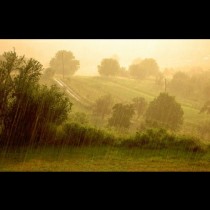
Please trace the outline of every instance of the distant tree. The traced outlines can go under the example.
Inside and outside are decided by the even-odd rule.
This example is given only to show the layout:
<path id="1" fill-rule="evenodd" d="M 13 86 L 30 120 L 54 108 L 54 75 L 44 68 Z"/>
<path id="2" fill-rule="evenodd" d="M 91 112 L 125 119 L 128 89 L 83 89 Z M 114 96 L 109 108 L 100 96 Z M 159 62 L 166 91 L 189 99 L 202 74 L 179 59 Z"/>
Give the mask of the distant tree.
<path id="1" fill-rule="evenodd" d="M 171 92 L 175 94 L 179 94 L 180 96 L 184 96 L 189 95 L 192 90 L 191 84 L 193 83 L 190 83 L 190 78 L 186 73 L 182 72 L 176 72 L 173 77 L 169 84 L 168 83 L 168 87 L 170 91 Z"/>
<path id="2" fill-rule="evenodd" d="M 50 64 L 50 68 L 52 68 L 57 73 L 64 74 L 66 76 L 70 76 L 74 74 L 79 68 L 80 66 L 80 62 L 77 60 L 75 58 L 72 52 L 70 51 L 61 50 L 56 53 L 55 57 L 51 59 Z"/>
<path id="3" fill-rule="evenodd" d="M 142 68 L 146 71 L 146 75 L 149 76 L 156 76 L 159 72 L 159 68 L 157 63 L 155 59 L 151 58 L 147 58 L 143 60 L 140 64 Z"/>
<path id="4" fill-rule="evenodd" d="M 148 123 L 153 125 L 162 126 L 169 129 L 176 130 L 183 122 L 183 115 L 184 113 L 182 109 L 180 104 L 176 102 L 174 97 L 170 96 L 166 93 L 160 93 L 160 95 L 151 102 L 150 103 L 145 115 L 146 121 Z"/>
<path id="5" fill-rule="evenodd" d="M 93 113 L 99 116 L 100 116 L 103 120 L 105 116 L 111 113 L 112 103 L 113 105 L 113 100 L 111 96 L 112 95 L 107 94 L 109 95 L 105 95 L 96 100 L 95 104 L 93 106 Z"/>
<path id="6" fill-rule="evenodd" d="M 129 72 L 131 76 L 137 79 L 145 79 L 147 75 L 145 69 L 139 64 L 133 64 L 129 66 Z"/>
<path id="7" fill-rule="evenodd" d="M 134 108 L 132 104 L 130 104 L 124 105 L 120 103 L 113 105 L 113 112 L 112 116 L 109 120 L 108 122 L 109 126 L 120 127 L 128 128 L 129 127 L 131 123 L 131 119 L 133 116 L 135 112 L 134 113 Z"/>
<path id="8" fill-rule="evenodd" d="M 133 64 L 129 67 L 129 71 L 131 75 L 132 76 L 138 79 L 143 79 L 150 76 L 157 76 L 159 73 L 159 68 L 156 61 L 154 59 L 150 58 L 147 58 L 143 60 Z"/>
<path id="9" fill-rule="evenodd" d="M 119 74 L 120 70 L 120 66 L 118 61 L 112 58 L 107 58 L 102 60 L 100 65 L 98 65 L 98 71 L 100 75 L 105 76 L 115 76 Z"/>
<path id="10" fill-rule="evenodd" d="M 205 102 L 205 103 L 202 108 L 201 107 L 200 113 L 205 113 L 210 114 L 210 101 L 209 101 Z"/>
<path id="11" fill-rule="evenodd" d="M 147 105 L 147 104 L 146 100 L 142 97 L 136 97 L 138 98 L 133 98 L 133 106 L 137 113 L 137 119 L 145 112 Z"/>

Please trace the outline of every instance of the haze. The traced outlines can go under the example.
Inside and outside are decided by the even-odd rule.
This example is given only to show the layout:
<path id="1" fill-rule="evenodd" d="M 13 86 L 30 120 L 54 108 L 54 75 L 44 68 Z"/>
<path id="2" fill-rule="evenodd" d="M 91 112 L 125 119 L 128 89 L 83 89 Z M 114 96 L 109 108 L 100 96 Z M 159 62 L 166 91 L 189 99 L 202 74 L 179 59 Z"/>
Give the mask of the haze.
<path id="1" fill-rule="evenodd" d="M 120 39 L 110 40 L 99 39 L 79 40 L 76 39 L 72 40 L 58 40 L 60 39 L 52 40 L 0 40 L 0 54 L 6 51 L 13 50 L 13 46 L 19 55 L 25 55 L 28 57 L 33 57 L 42 63 L 44 67 L 48 67 L 49 62 L 58 50 L 71 50 L 77 59 L 80 60 L 80 68 L 76 74 L 79 75 L 97 75 L 97 67 L 103 58 L 112 57 L 117 58 L 121 66 L 127 67 L 137 58 L 155 58 L 161 70 L 165 68 L 187 67 L 198 66 L 206 69 L 210 68 L 210 40 L 146 40 L 142 39 L 138 40 L 124 40 Z"/>

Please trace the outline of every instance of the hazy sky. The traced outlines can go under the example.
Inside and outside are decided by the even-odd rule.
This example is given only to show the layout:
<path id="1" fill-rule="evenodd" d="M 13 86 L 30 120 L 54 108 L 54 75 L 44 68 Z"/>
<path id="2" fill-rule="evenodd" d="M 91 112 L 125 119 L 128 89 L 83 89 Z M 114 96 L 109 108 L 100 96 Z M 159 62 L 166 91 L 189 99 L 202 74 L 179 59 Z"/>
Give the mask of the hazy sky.
<path id="1" fill-rule="evenodd" d="M 18 55 L 26 55 L 26 57 L 33 57 L 42 63 L 46 68 L 48 65 L 50 60 L 58 50 L 71 50 L 77 59 L 80 60 L 80 68 L 77 73 L 79 75 L 92 75 L 97 74 L 97 66 L 103 58 L 110 57 L 114 57 L 118 59 L 121 66 L 127 67 L 137 58 L 155 58 L 161 69 L 168 67 L 197 66 L 202 66 L 206 68 L 210 68 L 210 40 L 176 40 L 170 39 L 166 40 L 138 39 L 127 40 L 119 39 L 100 39 L 78 40 L 74 39 L 72 40 L 68 39 L 58 40 L 60 39 L 52 40 L 54 39 L 36 40 L 31 39 L 25 40 L 9 40 L 0 40 L 0 55 L 5 51 L 13 50 L 14 46 Z"/>

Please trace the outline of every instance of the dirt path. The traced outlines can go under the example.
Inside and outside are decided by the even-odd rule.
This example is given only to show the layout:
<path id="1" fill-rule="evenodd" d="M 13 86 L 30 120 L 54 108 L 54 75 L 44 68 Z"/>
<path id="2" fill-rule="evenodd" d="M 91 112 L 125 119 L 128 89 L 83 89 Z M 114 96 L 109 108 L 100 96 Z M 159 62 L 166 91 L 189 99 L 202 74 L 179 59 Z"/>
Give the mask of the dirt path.
<path id="1" fill-rule="evenodd" d="M 92 102 L 81 96 L 77 93 L 68 85 L 60 79 L 56 78 L 53 78 L 53 79 L 61 88 L 65 90 L 65 91 L 70 97 L 74 99 L 82 105 L 87 108 L 89 108 L 92 104 Z"/>
<path id="2" fill-rule="evenodd" d="M 56 78 L 53 78 L 54 81 L 61 87 L 67 90 L 66 91 L 66 92 L 77 101 L 81 103 L 82 103 L 82 101 L 81 97 L 77 94 L 68 86 L 62 81 Z"/>

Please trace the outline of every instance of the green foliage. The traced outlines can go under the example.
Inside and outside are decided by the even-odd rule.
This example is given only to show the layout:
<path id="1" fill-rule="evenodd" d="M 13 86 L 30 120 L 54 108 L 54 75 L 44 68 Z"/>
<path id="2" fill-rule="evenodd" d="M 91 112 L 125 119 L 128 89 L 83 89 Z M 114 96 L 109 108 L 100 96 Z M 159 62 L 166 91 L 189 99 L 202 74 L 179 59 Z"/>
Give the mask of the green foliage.
<path id="1" fill-rule="evenodd" d="M 67 145 L 78 146 L 97 145 L 111 145 L 114 143 L 115 137 L 108 133 L 102 130 L 91 127 L 86 126 L 76 123 L 68 123 L 64 125 L 64 133 L 65 133 L 64 137 L 62 141 L 62 144 Z"/>
<path id="2" fill-rule="evenodd" d="M 80 66 L 80 62 L 77 60 L 75 58 L 72 52 L 70 51 L 61 50 L 56 53 L 55 57 L 51 59 L 50 64 L 50 66 L 56 73 L 63 74 L 66 76 L 72 75 L 78 70 Z"/>
<path id="3" fill-rule="evenodd" d="M 115 76 L 119 74 L 120 72 L 120 66 L 117 60 L 116 60 L 112 58 L 107 58 L 102 60 L 100 65 L 98 65 L 98 71 L 100 75 L 105 76 Z"/>
<path id="4" fill-rule="evenodd" d="M 194 137 L 177 135 L 170 133 L 166 130 L 164 129 L 154 128 L 152 129 L 146 129 L 145 131 L 141 132 L 137 132 L 135 136 L 122 142 L 121 145 L 123 146 L 130 147 L 128 148 L 136 147 L 148 149 L 167 149 L 184 150 L 188 152 L 204 152 L 206 148 L 205 147 L 199 140 Z"/>
<path id="5" fill-rule="evenodd" d="M 140 116 L 144 114 L 145 110 L 146 110 L 147 104 L 146 100 L 142 97 L 135 97 L 137 98 L 133 98 L 133 106 L 137 113 L 137 117 L 139 118 Z"/>
<path id="6" fill-rule="evenodd" d="M 181 105 L 176 102 L 174 97 L 170 96 L 166 93 L 160 93 L 160 95 L 152 101 L 150 103 L 145 115 L 147 124 L 150 124 L 167 128 L 174 130 L 178 128 L 183 122 L 183 115 L 184 113 L 181 107 Z"/>
<path id="7" fill-rule="evenodd" d="M 113 105 L 113 112 L 112 116 L 109 120 L 108 122 L 109 126 L 119 127 L 128 128 L 130 126 L 131 122 L 130 122 L 135 112 L 134 113 L 134 109 L 133 105 L 129 104 L 124 105 L 120 103 Z"/>
<path id="8" fill-rule="evenodd" d="M 86 114 L 83 112 L 75 112 L 77 113 L 72 113 L 71 117 L 70 115 L 70 119 L 73 123 L 74 122 L 82 124 L 87 124 L 88 123 L 88 119 Z"/>
<path id="9" fill-rule="evenodd" d="M 111 109 L 113 104 L 113 100 L 112 96 L 108 94 L 109 95 L 105 95 L 97 99 L 94 105 L 93 106 L 93 113 L 97 115 L 101 116 L 101 117 L 103 120 L 105 116 L 111 113 Z"/>
<path id="10" fill-rule="evenodd" d="M 0 117 L 3 129 L 2 133 L 3 139 L 1 143 L 6 144 L 11 146 L 16 145 L 16 146 L 39 142 L 42 138 L 44 139 L 48 134 L 47 130 L 48 124 L 60 124 L 66 119 L 71 108 L 71 104 L 66 96 L 60 92 L 59 88 L 53 85 L 50 89 L 45 86 L 40 86 L 38 83 L 42 66 L 39 62 L 33 59 L 26 60 L 24 57 L 17 56 L 15 52 L 10 52 L 8 53 L 4 53 L 4 61 L 0 61 L 0 71 L 2 84 L 0 82 L 1 97 L 1 105 L 0 109 L 2 113 Z"/>

